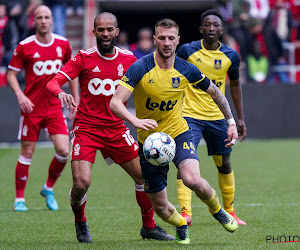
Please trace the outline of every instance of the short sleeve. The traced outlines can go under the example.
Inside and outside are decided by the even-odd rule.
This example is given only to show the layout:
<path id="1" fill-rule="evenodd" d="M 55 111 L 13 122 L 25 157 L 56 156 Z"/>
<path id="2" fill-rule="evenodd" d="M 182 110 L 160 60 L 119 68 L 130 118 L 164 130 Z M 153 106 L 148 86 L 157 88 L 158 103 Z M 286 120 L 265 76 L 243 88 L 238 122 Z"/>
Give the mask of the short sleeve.
<path id="1" fill-rule="evenodd" d="M 19 44 L 18 45 L 14 51 L 13 54 L 12 58 L 9 64 L 8 68 L 17 71 L 21 71 L 21 70 L 24 66 L 24 57 L 23 46 Z"/>

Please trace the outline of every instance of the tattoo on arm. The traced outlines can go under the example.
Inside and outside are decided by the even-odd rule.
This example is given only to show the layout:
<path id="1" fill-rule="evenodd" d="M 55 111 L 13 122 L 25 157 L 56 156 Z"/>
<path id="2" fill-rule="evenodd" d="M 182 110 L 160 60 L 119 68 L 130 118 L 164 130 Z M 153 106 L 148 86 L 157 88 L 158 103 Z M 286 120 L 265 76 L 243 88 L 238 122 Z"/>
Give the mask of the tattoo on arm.
<path id="1" fill-rule="evenodd" d="M 217 87 L 212 83 L 211 82 L 209 89 L 212 88 L 208 93 L 210 94 L 212 98 L 224 115 L 226 120 L 227 120 L 233 117 L 228 101 L 224 94 L 220 91 L 218 87 Z"/>

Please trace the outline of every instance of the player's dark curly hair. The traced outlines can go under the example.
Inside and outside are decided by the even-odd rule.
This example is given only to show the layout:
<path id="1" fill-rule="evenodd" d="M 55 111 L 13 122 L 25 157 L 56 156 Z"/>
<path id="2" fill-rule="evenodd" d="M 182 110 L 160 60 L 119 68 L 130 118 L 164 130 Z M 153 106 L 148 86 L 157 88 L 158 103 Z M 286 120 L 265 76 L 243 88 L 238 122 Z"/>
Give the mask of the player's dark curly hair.
<path id="1" fill-rule="evenodd" d="M 201 25 L 202 25 L 204 18 L 209 15 L 213 15 L 219 17 L 222 23 L 223 23 L 223 19 L 224 20 L 222 15 L 218 10 L 214 9 L 210 9 L 206 10 L 206 11 L 202 13 L 201 18 Z"/>
<path id="2" fill-rule="evenodd" d="M 156 31 L 157 27 L 170 28 L 175 27 L 177 30 L 179 34 L 179 27 L 177 23 L 171 19 L 167 18 L 165 18 L 160 20 L 156 23 L 155 28 Z"/>

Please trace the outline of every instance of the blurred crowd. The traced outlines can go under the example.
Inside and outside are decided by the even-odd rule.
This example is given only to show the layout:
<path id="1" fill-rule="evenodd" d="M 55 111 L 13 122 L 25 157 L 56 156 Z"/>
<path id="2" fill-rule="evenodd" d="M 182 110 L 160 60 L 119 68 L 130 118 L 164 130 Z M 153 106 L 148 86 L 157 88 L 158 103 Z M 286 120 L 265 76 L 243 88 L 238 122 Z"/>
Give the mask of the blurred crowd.
<path id="1" fill-rule="evenodd" d="M 53 32 L 60 35 L 65 36 L 65 24 L 67 15 L 77 14 L 78 15 L 83 15 L 83 0 L 67 0 L 63 1 L 59 0 L 0 0 L 0 86 L 6 86 L 6 71 L 14 50 L 19 42 L 29 36 L 35 33 L 33 14 L 36 8 L 41 5 L 44 4 L 51 8 L 54 21 Z"/>
<path id="2" fill-rule="evenodd" d="M 270 83 L 268 84 L 279 83 L 286 84 L 291 82 L 290 76 L 288 70 L 288 54 L 286 49 L 288 44 L 291 43 L 298 47 L 297 41 L 300 37 L 300 5 L 294 0 L 217 0 L 217 7 L 224 17 L 225 23 L 225 33 L 223 37 L 223 42 L 232 46 L 239 52 L 241 60 L 241 68 L 245 70 L 247 82 L 262 83 Z"/>
<path id="3" fill-rule="evenodd" d="M 257 83 L 267 83 L 271 84 L 278 83 L 287 84 L 291 82 L 290 75 L 288 71 L 289 54 L 287 52 L 288 44 L 293 44 L 293 49 L 300 47 L 300 5 L 294 0 L 216 0 L 216 8 L 223 14 L 225 31 L 221 41 L 237 50 L 240 55 L 242 75 L 244 76 L 244 82 Z M 65 29 L 66 17 L 72 15 L 83 15 L 83 0 L 0 0 L 0 86 L 6 84 L 5 78 L 6 70 L 14 49 L 21 40 L 35 33 L 33 18 L 33 14 L 35 9 L 42 4 L 49 6 L 52 10 L 54 22 L 53 28 L 53 32 L 66 37 Z M 117 46 L 126 49 L 131 50 L 138 59 L 154 51 L 153 37 L 153 30 L 148 27 L 141 27 L 137 33 L 137 41 L 129 45 L 128 32 L 121 31 L 117 41 Z"/>
<path id="4" fill-rule="evenodd" d="M 289 84 L 294 80 L 300 82 L 300 72 L 298 79 L 291 79 L 289 71 L 289 54 L 288 48 L 292 48 L 293 52 L 292 56 L 295 56 L 297 46 L 300 48 L 300 3 L 296 4 L 296 0 L 216 0 L 216 8 L 220 11 L 224 19 L 224 26 L 225 30 L 222 39 L 224 43 L 238 51 L 241 61 L 240 67 L 242 83 L 248 83 Z M 118 39 L 118 46 L 132 51 L 138 59 L 143 56 L 153 51 L 152 32 L 150 28 L 145 27 L 138 30 L 137 37 L 137 42 L 133 44 L 128 44 L 128 34 L 122 31 Z M 293 43 L 293 46 L 287 46 Z"/>

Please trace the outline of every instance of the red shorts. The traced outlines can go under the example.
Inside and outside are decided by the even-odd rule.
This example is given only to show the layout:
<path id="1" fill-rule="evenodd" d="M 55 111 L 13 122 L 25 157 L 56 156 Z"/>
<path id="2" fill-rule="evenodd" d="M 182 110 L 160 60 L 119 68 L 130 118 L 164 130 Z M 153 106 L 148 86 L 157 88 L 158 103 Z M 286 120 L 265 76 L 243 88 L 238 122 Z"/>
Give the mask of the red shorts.
<path id="1" fill-rule="evenodd" d="M 20 117 L 20 121 L 18 139 L 21 140 L 34 141 L 38 141 L 40 131 L 43 127 L 45 129 L 47 134 L 51 135 L 58 134 L 64 134 L 68 135 L 69 133 L 66 120 L 61 110 L 58 110 L 58 112 L 53 113 L 49 115 L 28 115 L 22 116 Z"/>
<path id="2" fill-rule="evenodd" d="M 136 142 L 130 133 L 130 130 L 123 124 L 116 127 L 94 127 L 83 125 L 78 126 L 74 125 L 73 129 L 71 132 L 71 141 L 72 145 L 71 160 L 83 160 L 95 163 L 96 151 L 99 150 L 101 151 L 103 157 L 108 165 L 115 163 L 120 165 L 134 159 L 134 158 L 138 157 L 138 146 Z"/>

